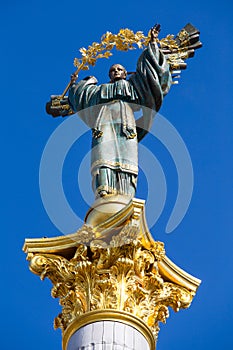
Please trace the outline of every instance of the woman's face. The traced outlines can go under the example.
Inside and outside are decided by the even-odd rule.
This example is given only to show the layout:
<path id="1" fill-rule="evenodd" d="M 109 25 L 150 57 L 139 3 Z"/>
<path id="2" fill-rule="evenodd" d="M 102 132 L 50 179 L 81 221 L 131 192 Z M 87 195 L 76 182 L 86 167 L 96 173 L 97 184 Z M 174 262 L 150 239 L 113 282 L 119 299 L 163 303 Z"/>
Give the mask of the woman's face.
<path id="1" fill-rule="evenodd" d="M 109 73 L 109 75 L 111 82 L 114 82 L 121 79 L 126 79 L 126 75 L 127 75 L 125 68 L 121 65 L 119 64 L 115 64 L 110 68 Z"/>

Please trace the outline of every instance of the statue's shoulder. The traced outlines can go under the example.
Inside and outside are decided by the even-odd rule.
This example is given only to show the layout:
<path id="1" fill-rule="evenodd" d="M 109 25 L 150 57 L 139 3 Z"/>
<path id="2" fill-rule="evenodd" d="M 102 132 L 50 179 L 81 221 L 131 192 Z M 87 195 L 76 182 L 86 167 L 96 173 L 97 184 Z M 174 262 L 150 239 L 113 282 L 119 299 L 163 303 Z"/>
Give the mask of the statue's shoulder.
<path id="1" fill-rule="evenodd" d="M 78 94 L 82 92 L 85 89 L 91 86 L 97 88 L 96 85 L 98 81 L 97 80 L 94 76 L 88 76 L 73 84 L 70 89 L 69 96 L 69 97 L 73 94 Z"/>
<path id="2" fill-rule="evenodd" d="M 82 80 L 84 84 L 95 84 L 95 86 L 98 82 L 98 80 L 93 76 L 88 76 L 86 77 Z"/>

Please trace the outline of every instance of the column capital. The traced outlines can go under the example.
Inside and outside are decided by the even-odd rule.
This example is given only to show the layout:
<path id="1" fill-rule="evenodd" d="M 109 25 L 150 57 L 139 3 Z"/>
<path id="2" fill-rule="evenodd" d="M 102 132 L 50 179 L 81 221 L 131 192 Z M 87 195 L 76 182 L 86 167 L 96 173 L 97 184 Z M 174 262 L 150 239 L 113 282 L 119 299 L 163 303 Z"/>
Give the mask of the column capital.
<path id="1" fill-rule="evenodd" d="M 158 335 L 160 322 L 165 323 L 169 315 L 169 306 L 175 311 L 189 307 L 199 285 L 200 281 L 178 267 L 166 257 L 163 243 L 153 239 L 146 224 L 143 201 L 135 199 L 121 210 L 94 227 L 86 224 L 74 234 L 60 237 L 25 240 L 24 250 L 28 255 L 30 262 L 30 270 L 42 278 L 48 277 L 53 285 L 51 293 L 54 298 L 59 298 L 62 311 L 54 320 L 54 328 L 61 328 L 63 335 L 63 348 L 66 350 L 67 339 L 72 335 L 74 330 L 91 321 L 116 319 L 116 321 L 134 323 L 134 327 L 139 328 L 149 342 L 151 350 L 155 348 L 150 336 L 152 333 L 156 343 Z"/>

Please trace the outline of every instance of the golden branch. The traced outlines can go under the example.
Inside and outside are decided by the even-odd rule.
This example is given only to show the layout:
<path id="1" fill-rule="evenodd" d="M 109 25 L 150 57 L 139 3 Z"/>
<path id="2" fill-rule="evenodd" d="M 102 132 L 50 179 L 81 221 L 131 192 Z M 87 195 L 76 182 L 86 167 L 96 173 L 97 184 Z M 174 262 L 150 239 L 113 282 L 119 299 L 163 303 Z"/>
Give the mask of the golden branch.
<path id="1" fill-rule="evenodd" d="M 76 68 L 75 74 L 77 77 L 81 70 L 88 70 L 90 66 L 94 66 L 99 58 L 108 58 L 112 55 L 111 50 L 115 48 L 120 51 L 126 51 L 138 48 L 143 48 L 148 46 L 151 37 L 149 32 L 147 36 L 144 35 L 142 31 L 137 31 L 135 34 L 131 29 L 125 28 L 127 29 L 120 29 L 119 34 L 113 34 L 110 32 L 106 32 L 101 38 L 101 43 L 94 42 L 86 48 L 80 48 L 79 51 L 82 57 L 74 59 L 74 65 Z M 178 46 L 175 40 L 173 35 L 168 35 L 167 37 L 161 40 L 157 39 L 158 44 L 161 48 L 166 47 L 170 48 L 172 50 L 178 50 Z M 64 97 L 69 88 L 71 83 L 69 83 L 61 96 L 61 100 Z"/>

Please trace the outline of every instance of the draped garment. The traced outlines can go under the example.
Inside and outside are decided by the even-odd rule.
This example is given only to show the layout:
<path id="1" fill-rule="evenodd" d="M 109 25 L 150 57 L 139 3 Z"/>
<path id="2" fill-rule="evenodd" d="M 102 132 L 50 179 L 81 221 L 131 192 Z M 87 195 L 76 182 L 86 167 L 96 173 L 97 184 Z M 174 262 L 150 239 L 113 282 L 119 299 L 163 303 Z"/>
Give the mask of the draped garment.
<path id="1" fill-rule="evenodd" d="M 138 172 L 138 142 L 148 131 L 153 118 L 154 112 L 158 111 L 162 103 L 164 97 L 170 89 L 171 81 L 171 76 L 168 65 L 163 55 L 156 44 L 150 43 L 138 59 L 136 73 L 131 75 L 128 80 L 121 79 L 113 83 L 98 85 L 95 77 L 88 77 L 72 85 L 69 91 L 69 102 L 71 107 L 92 130 L 92 151 L 91 162 L 92 186 L 97 198 L 103 192 L 109 194 L 120 194 L 134 196 L 136 188 L 136 184 Z M 134 112 L 142 108 L 143 116 L 136 122 L 134 116 Z"/>

